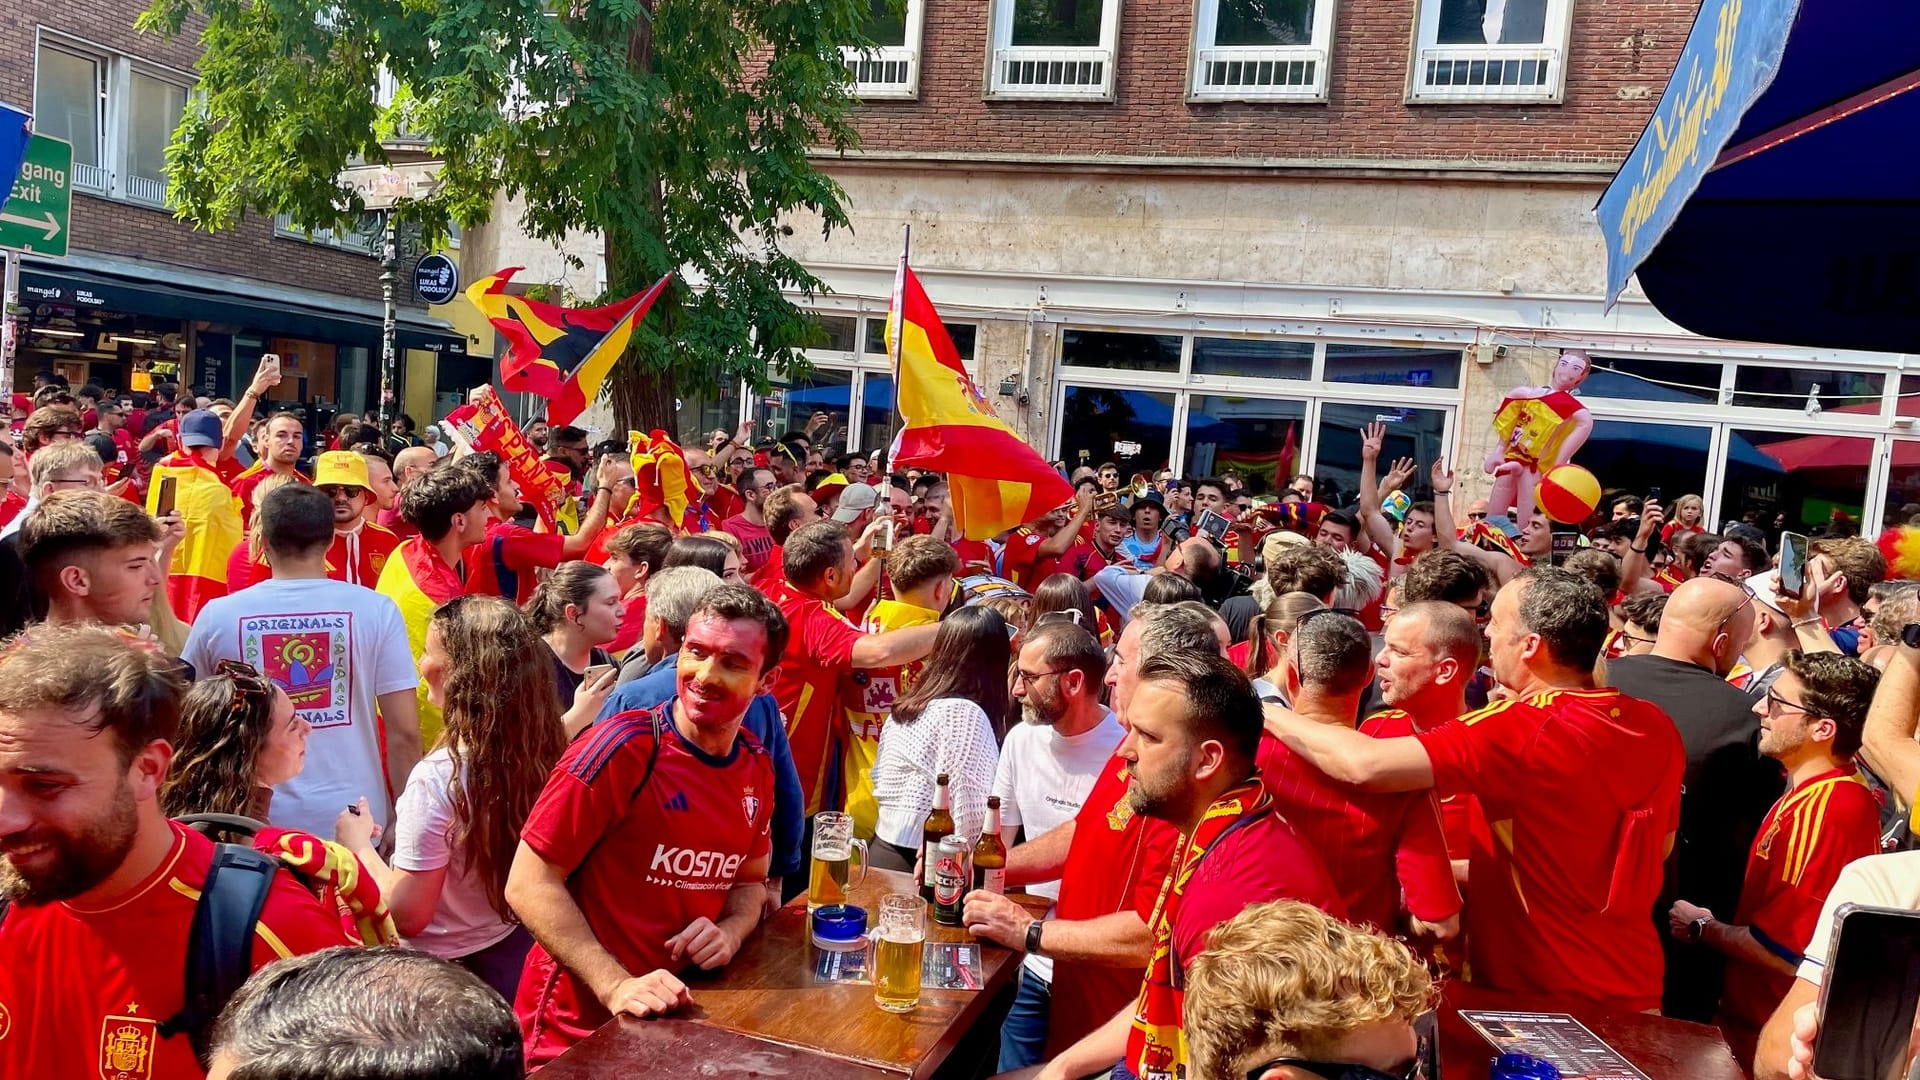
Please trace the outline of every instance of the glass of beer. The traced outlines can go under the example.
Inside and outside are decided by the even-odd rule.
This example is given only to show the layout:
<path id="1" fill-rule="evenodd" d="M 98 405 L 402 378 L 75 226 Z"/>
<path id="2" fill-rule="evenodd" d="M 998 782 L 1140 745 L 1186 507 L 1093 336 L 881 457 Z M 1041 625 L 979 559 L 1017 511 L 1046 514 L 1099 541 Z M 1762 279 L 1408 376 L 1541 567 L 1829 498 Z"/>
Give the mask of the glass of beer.
<path id="1" fill-rule="evenodd" d="M 911 1012 L 917 1005 L 920 994 L 927 905 L 917 894 L 884 895 L 880 900 L 878 918 L 872 932 L 874 953 L 871 967 L 876 1005 L 886 1011 L 900 1013 Z"/>
<path id="2" fill-rule="evenodd" d="M 808 894 L 808 911 L 847 904 L 849 888 L 864 881 L 868 868 L 867 843 L 854 837 L 854 821 L 850 814 L 839 812 L 823 812 L 816 815 L 815 820 Z M 855 848 L 859 851 L 861 870 L 859 877 L 850 882 L 850 865 Z"/>

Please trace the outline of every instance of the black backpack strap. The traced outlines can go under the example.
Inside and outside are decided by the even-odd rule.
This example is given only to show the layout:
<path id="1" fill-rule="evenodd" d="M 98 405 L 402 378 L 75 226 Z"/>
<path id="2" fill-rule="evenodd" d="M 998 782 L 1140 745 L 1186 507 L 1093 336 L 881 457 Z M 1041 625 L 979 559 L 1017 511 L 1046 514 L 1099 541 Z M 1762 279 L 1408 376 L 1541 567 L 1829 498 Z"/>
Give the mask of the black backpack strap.
<path id="1" fill-rule="evenodd" d="M 186 1034 L 203 1067 L 209 1063 L 212 1028 L 222 1009 L 252 972 L 253 937 L 280 862 L 246 845 L 217 844 L 192 920 L 188 944 L 183 1008 L 159 1026 L 163 1038 Z"/>

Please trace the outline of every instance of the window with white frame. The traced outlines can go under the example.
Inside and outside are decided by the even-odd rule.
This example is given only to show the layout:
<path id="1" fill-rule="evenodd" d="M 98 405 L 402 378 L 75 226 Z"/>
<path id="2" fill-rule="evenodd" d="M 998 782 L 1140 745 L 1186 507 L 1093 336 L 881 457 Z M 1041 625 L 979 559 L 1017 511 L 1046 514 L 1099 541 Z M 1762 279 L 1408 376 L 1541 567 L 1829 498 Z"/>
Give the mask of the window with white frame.
<path id="1" fill-rule="evenodd" d="M 1571 17 L 1571 0 L 1420 0 L 1418 33 L 1408 99 L 1418 102 L 1492 101 L 1499 102 L 1557 102 L 1562 99 Z"/>
<path id="2" fill-rule="evenodd" d="M 1120 0 L 993 0 L 989 92 L 995 98 L 1062 99 L 1110 99 L 1113 93 Z"/>
<path id="3" fill-rule="evenodd" d="M 1197 0 L 1191 95 L 1196 100 L 1281 100 L 1318 101 L 1326 98 L 1329 51 L 1333 28 L 1333 0 Z"/>
<path id="4" fill-rule="evenodd" d="M 924 0 L 868 0 L 868 13 L 862 36 L 870 45 L 842 46 L 842 58 L 853 84 L 854 94 L 865 99 L 912 99 L 917 96 Z"/>
<path id="5" fill-rule="evenodd" d="M 382 224 L 377 213 L 362 214 L 352 226 L 338 229 L 332 228 L 315 229 L 310 232 L 296 222 L 290 214 L 275 215 L 274 223 L 275 235 L 281 238 L 299 240 L 371 256 L 379 256 L 382 237 Z"/>
<path id="6" fill-rule="evenodd" d="M 185 113 L 193 80 L 190 74 L 169 70 L 72 39 L 43 36 L 37 50 L 35 80 L 36 131 L 72 142 L 74 149 L 73 186 L 80 190 L 157 207 L 166 207 L 165 152 Z"/>

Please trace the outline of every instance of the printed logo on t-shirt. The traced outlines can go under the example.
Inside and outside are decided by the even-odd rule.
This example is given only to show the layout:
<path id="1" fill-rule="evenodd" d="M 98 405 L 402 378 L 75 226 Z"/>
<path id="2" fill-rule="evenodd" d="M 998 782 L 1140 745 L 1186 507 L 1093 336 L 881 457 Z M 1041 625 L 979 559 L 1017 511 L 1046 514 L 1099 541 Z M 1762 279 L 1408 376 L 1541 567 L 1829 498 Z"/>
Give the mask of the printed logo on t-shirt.
<path id="1" fill-rule="evenodd" d="M 287 693 L 299 715 L 315 729 L 351 725 L 350 704 L 352 614 L 341 611 L 309 614 L 248 616 L 240 620 L 239 633 L 243 658 Z"/>
<path id="2" fill-rule="evenodd" d="M 663 808 L 672 811 L 687 811 L 690 807 L 690 803 L 684 791 L 676 793 L 662 803 Z"/>
<path id="3" fill-rule="evenodd" d="M 0 1003 L 0 1040 L 4 1040 L 10 1031 L 11 1021 L 10 1013 L 4 1003 Z"/>
<path id="4" fill-rule="evenodd" d="M 1135 811 L 1133 806 L 1127 795 L 1123 792 L 1106 815 L 1109 828 L 1114 831 L 1119 831 L 1125 828 L 1134 815 Z"/>
<path id="5" fill-rule="evenodd" d="M 751 824 L 758 819 L 761 803 L 759 799 L 752 788 L 748 788 L 743 791 L 742 804 L 747 821 Z"/>
<path id="6" fill-rule="evenodd" d="M 157 1045 L 157 1024 L 153 1019 L 132 1015 L 109 1015 L 103 1018 L 99 1062 L 99 1076 L 104 1080 L 148 1080 L 153 1076 L 155 1050 Z M 129 1003 L 128 1013 L 136 1012 L 137 1006 Z"/>
<path id="7" fill-rule="evenodd" d="M 731 888 L 744 855 L 736 853 L 671 846 L 662 843 L 657 845 L 649 864 L 646 880 L 648 884 L 702 891 Z"/>

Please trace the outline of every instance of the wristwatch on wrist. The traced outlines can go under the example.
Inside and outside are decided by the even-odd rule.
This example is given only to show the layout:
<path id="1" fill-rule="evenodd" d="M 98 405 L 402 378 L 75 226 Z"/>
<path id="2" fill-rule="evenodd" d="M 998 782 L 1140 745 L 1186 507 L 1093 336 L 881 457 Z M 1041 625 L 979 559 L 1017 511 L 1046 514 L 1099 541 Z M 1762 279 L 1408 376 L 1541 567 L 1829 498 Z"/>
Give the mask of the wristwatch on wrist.
<path id="1" fill-rule="evenodd" d="M 1027 928 L 1025 942 L 1025 952 L 1034 955 L 1041 955 L 1043 946 L 1041 941 L 1044 923 L 1043 919 L 1034 919 Z"/>
<path id="2" fill-rule="evenodd" d="M 1693 920 L 1688 926 L 1688 941 L 1695 943 L 1701 941 L 1705 928 L 1714 921 L 1711 915 L 1702 915 Z"/>

